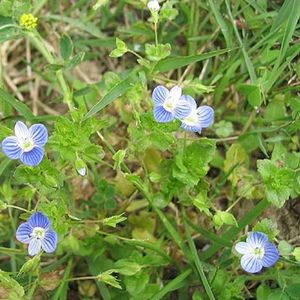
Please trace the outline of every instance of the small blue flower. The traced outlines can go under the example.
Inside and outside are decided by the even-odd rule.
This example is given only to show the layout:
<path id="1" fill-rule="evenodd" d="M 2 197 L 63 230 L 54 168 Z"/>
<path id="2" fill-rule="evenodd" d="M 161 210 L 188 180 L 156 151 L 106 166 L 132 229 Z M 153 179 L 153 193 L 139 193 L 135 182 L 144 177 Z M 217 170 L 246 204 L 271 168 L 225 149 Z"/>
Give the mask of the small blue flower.
<path id="1" fill-rule="evenodd" d="M 240 242 L 235 245 L 235 249 L 238 253 L 242 254 L 241 263 L 241 267 L 247 272 L 252 273 L 256 273 L 260 271 L 264 267 L 270 267 L 276 263 L 279 258 L 279 253 L 277 249 L 274 244 L 270 243 L 267 236 L 263 233 L 259 232 L 250 232 L 245 242 Z"/>
<path id="2" fill-rule="evenodd" d="M 26 125 L 22 122 L 18 121 L 15 125 L 14 131 L 16 135 L 5 138 L 2 142 L 2 150 L 7 157 L 11 159 L 18 159 L 26 165 L 31 166 L 36 166 L 42 161 L 44 153 L 43 149 L 48 139 L 48 135 L 47 130 L 45 126 L 41 124 L 37 124 L 33 125 L 28 129 Z"/>
<path id="3" fill-rule="evenodd" d="M 51 229 L 51 224 L 48 218 L 40 212 L 35 212 L 28 220 L 27 222 L 23 223 L 19 226 L 17 230 L 16 235 L 17 240 L 25 244 L 29 244 L 28 249 L 29 256 L 33 256 L 37 254 L 43 249 L 47 253 L 51 253 L 55 251 L 57 244 L 57 235 L 55 231 Z"/>
<path id="4" fill-rule="evenodd" d="M 166 88 L 162 86 L 157 86 L 153 91 L 152 96 L 154 103 L 154 109 L 153 111 L 155 120 L 158 122 L 170 122 L 175 118 L 180 119 L 184 118 L 190 114 L 191 109 L 186 100 L 182 95 L 182 89 L 178 86 L 173 87 L 170 91 Z"/>
<path id="5" fill-rule="evenodd" d="M 214 110 L 209 106 L 201 106 L 197 108 L 197 105 L 195 100 L 190 96 L 186 95 L 187 96 L 183 96 L 189 104 L 191 108 L 190 114 L 184 118 L 181 119 L 182 123 L 180 127 L 187 131 L 197 132 L 201 132 L 202 128 L 206 128 L 210 126 L 213 122 L 214 114 Z"/>

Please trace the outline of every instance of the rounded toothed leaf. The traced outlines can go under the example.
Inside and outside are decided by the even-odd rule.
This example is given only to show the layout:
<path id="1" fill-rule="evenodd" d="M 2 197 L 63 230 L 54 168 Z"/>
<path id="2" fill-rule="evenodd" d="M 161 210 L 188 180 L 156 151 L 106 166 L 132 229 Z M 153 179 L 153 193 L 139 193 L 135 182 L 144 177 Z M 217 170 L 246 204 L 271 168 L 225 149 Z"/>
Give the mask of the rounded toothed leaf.
<path id="1" fill-rule="evenodd" d="M 44 153 L 43 149 L 39 147 L 34 147 L 31 151 L 22 153 L 20 157 L 20 159 L 25 165 L 32 166 L 37 166 L 42 161 Z"/>
<path id="2" fill-rule="evenodd" d="M 13 159 L 19 159 L 22 153 L 22 150 L 19 144 L 17 137 L 13 136 L 12 136 L 5 138 L 2 142 L 2 150 L 3 152 L 8 158 Z"/>
<path id="3" fill-rule="evenodd" d="M 30 135 L 33 141 L 35 146 L 43 147 L 46 143 L 48 139 L 48 133 L 46 127 L 42 124 L 34 124 L 36 125 L 32 125 L 29 130 L 30 131 Z"/>

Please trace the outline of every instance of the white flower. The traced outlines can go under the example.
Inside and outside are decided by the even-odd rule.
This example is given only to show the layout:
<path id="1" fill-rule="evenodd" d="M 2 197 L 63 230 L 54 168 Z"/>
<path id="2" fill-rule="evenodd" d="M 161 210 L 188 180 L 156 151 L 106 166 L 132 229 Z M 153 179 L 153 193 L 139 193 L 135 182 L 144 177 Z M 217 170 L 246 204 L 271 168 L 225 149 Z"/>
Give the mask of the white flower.
<path id="1" fill-rule="evenodd" d="M 157 12 L 160 10 L 160 6 L 158 1 L 156 0 L 152 0 L 148 2 L 147 5 L 147 6 L 150 11 Z"/>

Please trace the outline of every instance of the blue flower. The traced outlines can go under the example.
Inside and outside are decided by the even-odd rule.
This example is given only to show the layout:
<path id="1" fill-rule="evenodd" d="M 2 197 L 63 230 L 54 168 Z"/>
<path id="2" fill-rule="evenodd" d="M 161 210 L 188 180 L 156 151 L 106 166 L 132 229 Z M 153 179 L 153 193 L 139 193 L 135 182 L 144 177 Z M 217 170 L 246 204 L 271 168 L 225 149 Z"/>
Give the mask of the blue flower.
<path id="1" fill-rule="evenodd" d="M 267 236 L 263 233 L 259 232 L 250 232 L 245 242 L 240 242 L 235 245 L 235 249 L 238 253 L 242 254 L 241 261 L 241 267 L 247 272 L 252 273 L 256 273 L 260 271 L 264 267 L 270 267 L 276 263 L 279 258 L 279 253 L 277 249 L 274 244 L 270 243 Z"/>
<path id="2" fill-rule="evenodd" d="M 37 166 L 41 162 L 43 158 L 44 152 L 43 148 L 46 143 L 48 139 L 48 135 L 47 130 L 45 126 L 41 124 L 37 124 L 33 125 L 28 129 L 26 125 L 22 122 L 18 121 L 15 125 L 14 131 L 16 135 L 5 138 L 2 142 L 2 150 L 7 157 L 11 159 L 18 159 L 26 165 L 33 166 Z"/>
<path id="3" fill-rule="evenodd" d="M 191 109 L 187 102 L 185 97 L 182 96 L 182 89 L 178 86 L 173 87 L 170 91 L 166 88 L 162 86 L 157 86 L 153 91 L 152 96 L 154 103 L 154 109 L 153 111 L 155 120 L 158 122 L 170 122 L 175 118 L 180 119 L 184 118 L 190 114 Z"/>
<path id="4" fill-rule="evenodd" d="M 189 115 L 184 118 L 180 119 L 182 123 L 180 127 L 187 131 L 200 132 L 201 132 L 202 128 L 206 128 L 210 126 L 213 122 L 214 114 L 214 110 L 209 106 L 201 106 L 197 108 L 197 106 L 196 102 L 192 97 L 187 95 L 188 96 L 182 96 L 185 98 L 186 102 L 188 102 L 191 109 Z"/>
<path id="5" fill-rule="evenodd" d="M 51 224 L 48 218 L 40 212 L 35 212 L 28 220 L 27 222 L 23 223 L 19 226 L 17 230 L 16 235 L 17 240 L 25 244 L 29 244 L 28 249 L 29 256 L 33 256 L 37 254 L 43 249 L 47 253 L 51 253 L 55 251 L 57 244 L 57 235 L 55 231 L 51 229 Z"/>

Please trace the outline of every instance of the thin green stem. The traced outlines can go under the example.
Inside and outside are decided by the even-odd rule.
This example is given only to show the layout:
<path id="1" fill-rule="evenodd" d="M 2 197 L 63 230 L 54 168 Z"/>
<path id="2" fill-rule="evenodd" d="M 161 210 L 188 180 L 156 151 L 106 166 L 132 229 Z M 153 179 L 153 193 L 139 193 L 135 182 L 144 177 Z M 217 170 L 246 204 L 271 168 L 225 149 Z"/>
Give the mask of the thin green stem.
<path id="1" fill-rule="evenodd" d="M 78 277 L 67 279 L 67 281 L 73 281 L 88 280 L 93 280 L 97 279 L 97 276 L 84 276 L 82 277 Z"/>
<path id="2" fill-rule="evenodd" d="M 11 221 L 11 225 L 14 233 L 15 231 L 16 233 L 16 226 L 11 209 L 12 208 L 8 207 L 9 216 Z M 17 270 L 16 260 L 14 255 L 13 254 L 10 261 L 11 265 L 11 268 L 12 272 L 16 272 Z M 10 243 L 10 248 L 14 249 L 15 247 L 15 243 L 13 238 L 11 238 Z"/>
<path id="3" fill-rule="evenodd" d="M 194 263 L 198 272 L 199 277 L 203 284 L 206 292 L 210 300 L 215 300 L 215 298 L 213 294 L 209 283 L 204 272 L 203 266 L 201 261 L 200 261 L 198 253 L 193 240 L 192 239 L 188 226 L 187 222 L 185 220 L 186 218 L 184 210 L 182 210 L 183 217 L 184 221 L 185 230 L 189 246 L 190 250 L 192 254 L 192 257 L 194 261 Z"/>
<path id="4" fill-rule="evenodd" d="M 30 213 L 30 211 L 26 209 L 13 205 L 6 205 L 7 208 L 12 208 L 20 210 L 25 212 Z"/>
<path id="5" fill-rule="evenodd" d="M 155 38 L 155 42 L 156 48 L 158 45 L 158 38 L 157 27 L 158 23 L 156 22 L 154 22 L 154 26 Z"/>
<path id="6" fill-rule="evenodd" d="M 49 64 L 55 64 L 56 60 L 45 45 L 45 43 L 41 36 L 40 36 L 38 32 L 34 31 L 30 31 L 26 33 L 29 40 L 38 51 L 42 54 Z M 57 72 L 56 70 L 56 77 L 61 89 L 61 91 L 64 96 L 64 100 L 65 102 L 68 106 L 70 111 L 74 110 L 73 109 L 72 96 L 72 94 L 69 87 L 66 82 L 63 76 L 62 70 L 58 70 Z"/>

